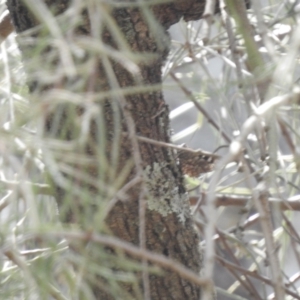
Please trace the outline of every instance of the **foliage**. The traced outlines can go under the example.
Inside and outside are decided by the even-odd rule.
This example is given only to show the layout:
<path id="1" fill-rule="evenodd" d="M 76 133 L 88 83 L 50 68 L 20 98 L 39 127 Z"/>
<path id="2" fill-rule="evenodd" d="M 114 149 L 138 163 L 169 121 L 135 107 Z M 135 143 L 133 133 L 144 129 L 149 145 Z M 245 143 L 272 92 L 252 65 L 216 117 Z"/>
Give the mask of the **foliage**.
<path id="1" fill-rule="evenodd" d="M 171 29 L 172 47 L 163 69 L 164 89 L 171 110 L 170 115 L 175 132 L 173 136 L 173 143 L 185 142 L 191 147 L 201 147 L 220 155 L 213 172 L 194 178 L 186 177 L 191 210 L 204 252 L 204 278 L 214 278 L 218 299 L 275 299 L 273 294 L 284 295 L 282 299 L 299 299 L 299 221 L 300 199 L 299 195 L 300 137 L 298 132 L 300 100 L 298 54 L 300 46 L 299 1 L 252 1 L 252 8 L 247 11 L 247 18 L 240 18 L 245 12 L 243 7 L 233 5 L 236 1 L 226 1 L 230 15 L 223 8 L 212 24 L 210 17 L 198 22 L 181 23 Z M 103 119 L 103 104 L 109 92 L 91 93 L 95 68 L 96 54 L 122 61 L 132 74 L 138 78 L 136 63 L 145 59 L 153 59 L 150 54 L 139 56 L 126 51 L 122 37 L 108 13 L 104 22 L 110 26 L 123 50 L 118 52 L 107 47 L 97 39 L 97 30 L 94 39 L 74 38 L 72 30 L 80 21 L 77 14 L 83 7 L 76 7 L 74 14 L 61 16 L 55 28 L 48 28 L 53 20 L 49 17 L 42 42 L 32 49 L 32 60 L 26 62 L 25 70 L 42 66 L 30 78 L 26 77 L 14 36 L 10 36 L 1 45 L 0 151 L 1 197 L 0 201 L 2 266 L 0 299 L 93 299 L 92 292 L 84 278 L 88 277 L 117 295 L 121 292 L 125 299 L 129 298 L 121 284 L 128 282 L 135 284 L 137 298 L 144 298 L 135 275 L 143 266 L 131 259 L 121 250 L 116 250 L 117 256 L 104 250 L 105 246 L 129 250 L 128 244 L 118 244 L 118 240 L 106 240 L 100 233 L 110 233 L 103 220 L 118 201 L 127 201 L 126 193 L 130 186 L 123 185 L 134 163 L 130 160 L 124 165 L 121 172 L 116 174 L 119 161 L 119 139 L 114 140 L 109 159 L 105 155 L 107 143 L 102 139 L 92 162 L 84 153 L 86 145 L 90 145 L 88 134 L 92 121 L 101 122 L 103 132 L 97 134 L 100 139 L 107 131 Z M 85 230 L 76 225 L 62 225 L 58 219 L 56 204 L 48 180 L 49 173 L 71 193 L 65 198 L 66 212 L 78 196 L 83 200 L 74 211 Z M 52 138 L 43 137 L 44 114 L 45 107 L 59 111 Z M 149 259 L 156 264 L 148 268 L 150 273 L 161 274 L 164 261 L 130 248 L 130 254 Z M 37 94 L 30 94 L 26 81 L 36 82 L 50 88 L 43 93 L 42 102 Z M 96 179 L 78 171 L 78 166 L 84 170 L 95 164 L 101 165 L 102 172 Z M 65 84 L 69 90 L 52 85 L 66 73 L 78 74 Z M 80 255 L 68 247 L 68 240 L 86 242 Z M 88 184 L 88 188 L 77 190 L 72 181 L 60 174 L 71 174 L 78 180 Z M 91 241 L 99 245 L 97 253 L 92 255 L 102 262 L 101 268 L 95 268 L 90 258 L 95 249 L 90 246 Z M 121 116 L 116 113 L 112 123 L 114 136 L 122 136 L 119 126 Z M 66 108 L 72 111 L 73 118 L 63 129 L 59 120 L 64 119 Z M 97 26 L 97 5 L 92 1 L 87 7 Z M 150 87 L 142 86 L 136 89 L 122 91 L 123 95 L 140 93 Z M 55 131 L 66 136 L 72 135 L 68 142 L 55 138 Z M 20 44 L 32 42 L 24 33 L 19 39 Z M 108 95 L 117 97 L 120 91 L 114 90 Z M 78 114 L 78 106 L 85 109 L 85 114 Z M 130 184 L 137 184 L 140 179 L 135 177 Z M 56 45 L 55 51 L 48 51 L 52 44 Z M 155 27 L 155 21 L 149 17 L 151 25 Z M 96 188 L 98 199 L 92 198 Z M 71 34 L 67 42 L 62 37 Z M 160 198 L 163 191 L 156 191 Z"/>

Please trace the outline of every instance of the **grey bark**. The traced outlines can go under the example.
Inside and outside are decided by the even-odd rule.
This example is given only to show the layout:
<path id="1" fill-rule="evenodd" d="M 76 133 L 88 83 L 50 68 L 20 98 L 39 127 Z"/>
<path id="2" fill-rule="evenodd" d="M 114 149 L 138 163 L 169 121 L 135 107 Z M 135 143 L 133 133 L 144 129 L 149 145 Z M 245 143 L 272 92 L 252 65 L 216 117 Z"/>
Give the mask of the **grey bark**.
<path id="1" fill-rule="evenodd" d="M 148 192 L 145 196 L 148 202 L 148 208 L 146 212 L 146 246 L 148 250 L 165 255 L 183 264 L 195 272 L 201 272 L 201 254 L 198 248 L 199 240 L 194 230 L 188 207 L 182 173 L 176 157 L 176 153 L 172 150 L 140 142 L 139 149 L 142 160 L 142 167 L 148 179 L 147 186 Z M 122 64 L 115 60 L 110 60 L 114 75 L 120 87 L 125 88 L 161 84 L 161 68 L 167 56 L 170 42 L 168 36 L 167 29 L 182 17 L 186 20 L 195 20 L 200 18 L 206 1 L 190 0 L 179 1 L 158 5 L 153 5 L 150 10 L 152 16 L 157 21 L 154 25 L 147 21 L 142 9 L 130 6 L 121 8 L 111 6 L 107 10 L 122 33 L 131 50 L 137 54 L 152 54 L 151 59 L 138 62 L 139 71 L 138 78 Z M 121 108 L 118 98 L 107 97 L 101 105 L 104 111 L 102 120 L 92 120 L 90 127 L 89 138 L 84 146 L 77 150 L 78 156 L 83 154 L 91 159 L 95 158 L 103 132 L 99 126 L 105 125 L 105 138 L 107 142 L 105 152 L 109 161 L 114 141 L 118 137 L 120 145 L 119 152 L 118 174 L 132 158 L 133 154 L 132 144 L 128 136 L 119 135 L 116 125 L 125 133 L 128 129 L 128 124 L 123 115 L 129 113 L 133 119 L 137 134 L 159 141 L 170 142 L 169 129 L 168 108 L 163 98 L 161 88 L 150 91 L 126 95 L 126 107 Z M 74 164 L 74 168 L 85 172 L 91 183 L 86 183 L 75 175 L 64 174 L 74 185 L 67 187 L 52 175 L 51 181 L 54 187 L 62 221 L 75 223 L 83 229 L 89 229 L 92 225 L 91 221 L 103 194 L 93 183 L 92 179 L 100 176 L 102 167 L 95 163 L 84 167 Z M 129 190 L 129 200 L 125 202 L 120 201 L 114 206 L 106 220 L 107 227 L 111 234 L 139 246 L 139 208 L 140 186 L 136 185 Z M 167 271 L 162 275 L 150 274 L 150 287 L 151 299 L 199 299 L 201 291 L 200 287 L 182 278 L 174 272 Z M 85 110 L 84 106 L 66 105 L 58 109 L 46 112 L 43 130 L 46 138 L 53 137 L 70 141 L 78 139 L 75 116 L 82 116 Z M 16 30 L 19 34 L 41 23 L 21 0 L 8 0 L 7 4 Z M 108 283 L 101 276 L 95 281 L 91 280 L 90 283 L 96 299 L 136 299 L 140 297 L 133 285 L 129 284 L 124 285 L 125 293 L 111 290 Z M 92 84 L 83 87 L 94 93 L 112 90 L 105 62 L 101 57 L 96 57 Z M 40 82 L 35 79 L 29 82 L 32 93 L 40 95 L 42 100 L 43 94 L 57 86 L 77 92 L 67 77 L 51 84 Z M 62 15 L 72 3 L 66 0 L 47 1 L 46 3 L 55 15 Z M 91 30 L 88 11 L 82 11 L 82 23 L 76 28 L 76 34 L 90 36 Z M 119 49 L 118 42 L 109 28 L 104 28 L 101 34 L 102 40 L 113 49 Z M 33 45 L 20 44 L 28 74 L 40 66 L 28 65 Z M 80 189 L 94 201 L 90 206 L 82 205 L 80 196 L 71 190 Z M 137 170 L 134 166 L 127 176 L 127 183 L 134 177 Z M 100 267 L 103 261 L 92 253 L 92 261 Z M 35 44 L 39 43 L 42 33 L 34 32 Z M 82 246 L 74 245 L 74 251 L 84 251 Z M 59 61 L 53 60 L 53 68 L 59 68 Z M 44 55 L 51 52 L 51 46 L 44 49 Z M 108 253 L 114 255 L 113 249 L 107 249 Z M 137 286 L 142 287 L 142 279 Z M 138 271 L 136 276 L 141 277 Z"/>

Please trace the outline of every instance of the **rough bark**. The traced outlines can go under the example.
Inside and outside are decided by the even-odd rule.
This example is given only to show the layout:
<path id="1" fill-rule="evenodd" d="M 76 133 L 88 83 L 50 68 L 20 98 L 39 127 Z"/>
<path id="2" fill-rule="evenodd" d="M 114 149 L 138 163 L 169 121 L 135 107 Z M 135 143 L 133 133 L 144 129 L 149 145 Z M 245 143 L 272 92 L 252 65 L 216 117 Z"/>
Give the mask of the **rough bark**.
<path id="1" fill-rule="evenodd" d="M 182 174 L 175 151 L 145 143 L 140 143 L 139 147 L 147 192 L 144 196 L 149 204 L 146 211 L 146 248 L 154 252 L 163 254 L 183 264 L 195 272 L 201 272 L 201 254 L 198 248 L 198 238 L 192 226 Z M 137 73 L 132 72 L 116 59 L 110 61 L 114 75 L 108 75 L 107 63 L 101 57 L 97 57 L 95 67 L 92 71 L 93 83 L 83 87 L 92 92 L 108 91 L 115 88 L 111 83 L 115 79 L 108 76 L 115 76 L 118 85 L 123 88 L 161 84 L 161 68 L 168 53 L 169 43 L 167 29 L 182 17 L 186 20 L 200 19 L 206 1 L 192 0 L 180 0 L 151 7 L 152 16 L 157 20 L 155 27 L 147 21 L 142 9 L 130 6 L 121 8 L 109 7 L 106 12 L 110 14 L 122 33 L 131 51 L 137 54 L 149 54 L 149 58 L 138 62 L 139 69 Z M 100 123 L 105 124 L 107 145 L 105 151 L 109 158 L 113 142 L 116 137 L 116 111 L 120 117 L 119 126 L 124 132 L 128 131 L 128 121 L 122 116 L 128 112 L 132 117 L 137 134 L 159 141 L 169 142 L 169 131 L 168 108 L 164 101 L 161 89 L 156 88 L 149 92 L 131 93 L 125 97 L 126 105 L 121 105 L 123 96 L 107 97 L 104 104 L 103 123 L 93 119 L 90 126 L 90 137 L 84 146 L 78 149 L 78 154 L 84 154 L 93 160 L 101 139 Z M 106 220 L 107 225 L 112 234 L 134 244 L 139 246 L 139 199 L 141 195 L 141 183 L 128 190 L 129 200 L 125 202 L 119 201 L 112 209 Z M 93 183 L 83 184 L 74 174 L 73 185 L 85 190 L 96 202 L 90 208 L 80 206 L 80 197 L 72 192 L 56 178 L 52 178 L 57 192 L 57 200 L 63 221 L 76 223 L 86 230 L 92 223 L 85 219 L 88 214 L 93 215 L 93 210 L 97 209 L 97 201 L 103 196 Z M 150 274 L 150 283 L 151 299 L 199 299 L 201 291 L 200 287 L 182 278 L 177 273 L 165 272 L 163 276 Z M 45 136 L 58 137 L 69 141 L 78 138 L 74 120 L 67 124 L 71 110 L 80 116 L 84 113 L 84 105 L 80 107 L 64 108 L 60 118 L 55 111 L 45 113 Z M 20 33 L 34 27 L 40 23 L 21 0 L 8 0 L 7 3 L 16 31 Z M 127 295 L 116 295 L 100 284 L 94 284 L 93 288 L 96 299 L 138 299 L 133 286 L 126 285 Z M 119 134 L 118 138 L 120 142 L 118 171 L 119 173 L 133 156 L 132 140 L 125 135 Z M 53 87 L 70 88 L 67 78 L 48 84 L 35 81 L 30 82 L 32 92 L 41 95 Z M 71 2 L 66 0 L 45 1 L 55 15 L 65 12 Z M 89 14 L 83 10 L 82 15 L 83 21 L 76 31 L 77 35 L 91 36 Z M 104 28 L 101 34 L 102 40 L 116 51 L 120 46 L 109 28 Z M 101 175 L 101 167 L 94 163 L 85 168 L 88 177 L 95 178 Z M 30 46 L 21 45 L 25 63 L 30 57 Z M 127 182 L 134 178 L 138 165 L 127 174 Z M 67 197 L 72 198 L 73 204 L 66 207 Z M 28 73 L 33 72 L 35 67 L 27 66 Z M 59 61 L 54 61 L 55 68 L 60 68 Z M 37 44 L 39 40 L 39 33 L 34 33 Z M 49 47 L 44 51 L 52 51 Z"/>

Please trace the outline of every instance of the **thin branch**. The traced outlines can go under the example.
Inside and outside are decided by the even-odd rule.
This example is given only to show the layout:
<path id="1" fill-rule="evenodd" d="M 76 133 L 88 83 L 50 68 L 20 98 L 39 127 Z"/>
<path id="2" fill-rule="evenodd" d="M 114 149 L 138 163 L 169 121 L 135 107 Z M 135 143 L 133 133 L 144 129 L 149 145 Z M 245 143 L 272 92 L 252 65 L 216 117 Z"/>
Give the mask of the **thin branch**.
<path id="1" fill-rule="evenodd" d="M 27 187 L 32 189 L 36 194 L 46 195 L 53 196 L 53 191 L 49 185 L 47 184 L 41 184 L 29 182 L 22 182 L 22 183 L 18 181 L 12 181 L 1 179 L 0 180 L 0 186 L 2 185 L 5 189 L 10 190 L 15 190 L 22 184 L 26 184 Z"/>
<path id="2" fill-rule="evenodd" d="M 227 268 L 230 269 L 234 269 L 239 271 L 243 274 L 247 274 L 247 275 L 257 279 L 271 286 L 273 285 L 272 281 L 268 278 L 261 275 L 254 271 L 251 271 L 234 264 L 224 259 L 219 256 L 216 256 L 216 258 L 220 264 L 221 264 Z M 300 298 L 299 294 L 297 294 L 288 289 L 285 284 L 285 286 L 283 288 L 288 295 L 290 295 L 296 299 L 300 299 Z M 283 299 L 285 298 L 280 298 Z"/>
<path id="3" fill-rule="evenodd" d="M 186 147 L 178 146 L 170 143 L 166 143 L 161 141 L 154 140 L 149 138 L 140 136 L 136 136 L 136 137 L 139 141 L 151 144 L 162 147 L 170 148 L 178 150 L 184 152 L 188 152 L 192 154 L 200 154 L 200 152 L 204 155 L 212 156 L 213 158 L 218 159 L 220 158 L 220 156 L 216 154 L 202 150 L 203 149 L 196 149 L 196 150 Z"/>
<path id="4" fill-rule="evenodd" d="M 204 12 L 202 16 L 203 16 L 202 23 L 202 28 L 201 32 L 203 36 L 202 40 L 205 45 L 209 40 L 210 35 L 211 31 L 211 27 L 213 23 L 213 20 L 215 12 L 216 4 L 216 0 L 206 0 Z"/>
<path id="5" fill-rule="evenodd" d="M 203 114 L 208 121 L 208 123 L 211 123 L 213 127 L 215 127 L 219 133 L 220 132 L 225 141 L 229 143 L 231 142 L 231 139 L 221 128 L 214 120 L 209 114 L 200 104 L 193 95 L 192 92 L 187 89 L 180 80 L 176 76 L 173 72 L 170 72 L 170 75 L 172 78 L 178 85 L 186 95 L 194 104 L 197 109 Z"/>
<path id="6" fill-rule="evenodd" d="M 267 122 L 274 112 L 274 110 L 282 105 L 285 105 L 299 99 L 300 95 L 300 88 L 295 88 L 293 92 L 282 96 L 274 97 L 260 106 L 258 108 L 255 115 L 253 115 L 246 120 L 243 125 L 240 134 L 230 145 L 228 154 L 218 161 L 216 165 L 216 169 L 211 179 L 207 195 L 207 225 L 205 229 L 206 246 L 205 251 L 204 267 L 205 275 L 208 280 L 212 280 L 213 276 L 215 251 L 214 244 L 214 239 L 211 238 L 215 233 L 217 219 L 215 190 L 218 184 L 219 179 L 223 170 L 227 164 L 236 160 L 239 159 L 243 151 L 244 145 L 248 136 L 255 128 L 256 124 L 264 119 Z M 265 210 L 262 209 L 259 202 L 255 194 L 253 194 L 255 205 L 260 215 L 265 215 Z M 277 291 L 277 296 L 282 295 L 281 290 L 282 292 L 281 286 L 279 286 L 277 280 L 280 275 L 280 270 L 278 270 L 279 274 L 273 273 L 277 278 L 274 287 Z M 264 235 L 268 234 L 274 236 L 266 229 L 270 226 L 267 225 L 265 219 L 261 219 L 261 224 L 264 229 Z M 268 243 L 268 255 L 273 255 L 274 246 L 271 250 L 271 243 Z M 248 167 L 245 163 L 244 168 L 246 170 L 248 178 L 252 178 Z M 272 266 L 272 272 L 276 269 L 275 263 Z M 283 299 L 281 296 L 277 299 Z M 265 236 L 266 240 L 269 237 Z"/>
<path id="7" fill-rule="evenodd" d="M 135 123 L 132 116 L 130 111 L 128 108 L 128 104 L 125 97 L 121 93 L 116 96 L 117 101 L 119 102 L 125 119 L 128 131 L 128 135 L 131 142 L 132 154 L 135 165 L 136 171 L 136 176 L 144 179 L 143 163 L 137 138 Z M 148 193 L 147 187 L 143 179 L 141 182 L 141 187 L 139 197 L 139 241 L 141 249 L 146 250 L 146 246 L 147 242 L 146 238 L 146 209 L 147 207 L 145 197 Z M 116 88 L 120 88 L 118 80 L 110 62 L 107 57 L 103 57 L 102 61 L 106 70 L 110 84 L 112 89 Z M 148 262 L 143 258 L 142 265 L 142 273 L 144 292 L 144 296 L 146 300 L 150 300 L 150 281 L 148 271 Z"/>
<path id="8" fill-rule="evenodd" d="M 217 194 L 215 202 L 216 207 L 239 206 L 243 207 L 252 200 L 252 196 L 235 195 L 229 194 Z M 295 196 L 284 200 L 277 198 L 269 197 L 268 202 L 272 205 L 278 205 L 282 211 L 289 211 L 287 210 L 296 211 L 300 211 L 300 196 Z M 200 206 L 207 204 L 207 192 L 203 192 L 198 196 L 190 196 L 189 199 L 190 205 L 196 205 L 201 196 L 201 201 Z"/>
<path id="9" fill-rule="evenodd" d="M 142 249 L 120 239 L 114 237 L 102 235 L 91 232 L 85 232 L 72 230 L 68 231 L 64 230 L 55 230 L 39 233 L 32 233 L 25 236 L 19 241 L 23 241 L 35 239 L 63 238 L 68 240 L 71 243 L 75 241 L 93 242 L 101 244 L 117 249 L 121 249 L 129 254 L 141 259 L 144 259 L 157 264 L 162 267 L 177 273 L 183 278 L 200 286 L 204 286 L 211 283 L 210 281 L 204 278 L 200 278 L 199 274 L 192 271 L 188 268 L 172 259 L 170 259 L 163 255 L 155 253 L 151 251 Z M 4 251 L 8 251 L 10 248 L 10 246 L 5 246 L 0 250 Z"/>
<path id="10" fill-rule="evenodd" d="M 234 270 L 232 270 L 235 276 L 240 283 L 240 284 L 244 286 L 244 288 L 248 290 L 250 294 L 251 294 L 258 300 L 262 300 L 262 299 L 259 294 L 255 288 L 253 284 L 249 279 L 249 276 L 244 274 L 245 280 L 238 276 L 236 271 Z M 235 264 L 239 265 L 239 262 L 236 256 L 228 244 L 227 240 L 224 235 L 219 232 L 218 233 L 220 237 L 220 240 L 225 249 L 235 263 Z"/>

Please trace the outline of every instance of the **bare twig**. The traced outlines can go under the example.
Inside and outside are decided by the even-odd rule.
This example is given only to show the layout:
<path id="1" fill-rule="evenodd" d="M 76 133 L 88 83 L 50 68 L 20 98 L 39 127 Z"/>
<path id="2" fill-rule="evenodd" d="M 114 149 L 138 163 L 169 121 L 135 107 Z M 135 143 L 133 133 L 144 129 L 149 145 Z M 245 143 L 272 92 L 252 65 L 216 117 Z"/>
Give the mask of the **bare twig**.
<path id="1" fill-rule="evenodd" d="M 232 270 L 233 273 L 237 279 L 249 292 L 251 294 L 258 300 L 263 300 L 260 296 L 259 294 L 250 280 L 248 275 L 244 275 L 245 279 L 245 280 L 240 277 L 235 270 Z M 224 235 L 219 232 L 218 233 L 220 237 L 220 240 L 225 249 L 235 263 L 235 264 L 239 265 L 239 262 L 237 258 L 228 244 L 227 240 Z"/>
<path id="2" fill-rule="evenodd" d="M 37 194 L 48 195 L 53 196 L 53 192 L 48 184 L 40 184 L 29 182 L 24 182 L 20 183 L 19 181 L 12 181 L 1 179 L 0 181 L 0 185 L 4 186 L 5 189 L 12 190 L 16 190 L 21 184 L 25 184 L 30 188 Z"/>
<path id="3" fill-rule="evenodd" d="M 271 268 L 273 285 L 276 299 L 284 299 L 285 293 L 283 287 L 283 282 L 280 265 L 275 243 L 273 236 L 273 227 L 271 217 L 270 208 L 267 200 L 268 194 L 266 186 L 263 180 L 253 191 L 253 198 L 254 204 L 259 213 L 260 217 L 260 221 L 265 240 L 267 255 L 268 253 L 268 259 L 270 262 L 270 266 Z"/>
<path id="4" fill-rule="evenodd" d="M 205 7 L 203 15 L 202 24 L 202 28 L 203 42 L 205 45 L 208 41 L 210 36 L 211 28 L 213 21 L 216 5 L 216 0 L 206 0 Z"/>
<path id="5" fill-rule="evenodd" d="M 205 231 L 206 244 L 204 265 L 205 275 L 209 281 L 213 278 L 214 260 L 215 251 L 214 246 L 214 239 L 211 238 L 214 236 L 217 218 L 215 202 L 216 201 L 215 192 L 217 185 L 223 169 L 227 164 L 238 159 L 241 156 L 245 142 L 248 136 L 255 127 L 256 123 L 261 121 L 263 119 L 268 120 L 276 108 L 282 105 L 285 105 L 300 98 L 300 90 L 296 88 L 292 93 L 281 96 L 275 97 L 264 103 L 257 109 L 256 114 L 248 118 L 244 123 L 240 134 L 230 145 L 228 154 L 218 161 L 216 165 L 216 170 L 211 179 L 207 196 L 207 216 L 208 222 Z M 273 274 L 276 278 L 274 285 L 275 290 L 279 299 L 283 299 L 282 288 L 278 281 L 280 276 L 280 270 L 277 269 L 275 262 L 272 265 L 272 271 L 277 271 Z M 265 215 L 265 210 L 261 208 L 259 201 L 256 195 L 253 194 L 255 206 L 260 214 Z M 269 232 L 269 226 L 263 218 L 261 222 L 263 228 L 265 228 L 264 235 L 270 234 L 272 240 L 272 233 Z M 271 242 L 267 244 L 269 255 L 274 255 L 273 251 L 275 247 L 271 248 Z M 250 176 L 250 172 L 246 164 L 244 167 L 247 172 L 247 176 Z"/>
<path id="6" fill-rule="evenodd" d="M 139 141 L 152 144 L 157 146 L 175 149 L 180 151 L 181 152 L 188 152 L 192 154 L 196 154 L 201 152 L 204 155 L 212 156 L 215 159 L 219 159 L 220 157 L 219 155 L 209 152 L 207 152 L 201 149 L 196 149 L 196 150 L 186 147 L 178 146 L 170 143 L 166 143 L 161 141 L 154 140 L 149 138 L 140 136 L 136 136 L 136 137 Z"/>
<path id="7" fill-rule="evenodd" d="M 192 93 L 192 92 L 187 89 L 180 80 L 176 76 L 173 72 L 170 72 L 170 75 L 172 78 L 178 85 L 186 95 L 194 104 L 197 109 L 207 118 L 209 124 L 210 122 L 214 128 L 219 132 L 227 143 L 231 143 L 231 139 L 228 134 L 224 132 L 221 128 L 214 120 L 209 114 L 200 104 L 195 98 Z"/>
<path id="8" fill-rule="evenodd" d="M 131 142 L 133 160 L 134 160 L 136 171 L 136 176 L 137 176 L 143 179 L 145 175 L 143 169 L 143 164 L 138 141 L 134 121 L 130 112 L 128 108 L 128 104 L 125 97 L 120 93 L 116 98 L 120 104 L 127 124 L 129 138 Z M 146 209 L 147 207 L 145 197 L 148 193 L 146 185 L 144 180 L 142 180 L 140 192 L 139 197 L 139 240 L 141 249 L 146 250 Z M 148 271 L 148 263 L 146 259 L 143 259 L 142 264 L 143 267 L 142 274 L 144 290 L 144 296 L 146 300 L 150 300 L 150 283 Z M 119 84 L 110 62 L 107 58 L 103 58 L 104 65 L 107 71 L 110 84 L 114 87 L 120 88 Z"/>
<path id="9" fill-rule="evenodd" d="M 216 207 L 218 207 L 225 206 L 223 207 L 232 206 L 239 206 L 244 207 L 252 198 L 252 196 L 235 195 L 229 194 L 216 194 L 216 198 L 215 203 Z M 296 196 L 285 200 L 283 200 L 279 198 L 268 197 L 268 201 L 271 205 L 275 204 L 279 204 L 281 210 L 286 211 L 291 210 L 296 211 L 300 211 L 300 196 Z M 206 205 L 207 201 L 207 194 L 206 192 L 202 192 L 200 196 L 191 196 L 189 197 L 190 205 L 196 205 L 199 198 L 201 197 L 201 205 Z"/>
<path id="10" fill-rule="evenodd" d="M 227 268 L 231 268 L 239 271 L 243 274 L 247 274 L 247 275 L 257 279 L 271 286 L 273 285 L 272 281 L 270 279 L 263 276 L 254 271 L 254 272 L 241 267 L 230 262 L 218 256 L 216 256 L 217 261 Z M 284 287 L 285 292 L 293 297 L 295 298 L 293 299 L 300 299 L 300 298 L 299 294 L 291 291 L 285 286 Z"/>
<path id="11" fill-rule="evenodd" d="M 154 253 L 151 251 L 142 249 L 120 239 L 114 237 L 102 235 L 91 232 L 85 232 L 72 230 L 68 231 L 64 230 L 55 230 L 39 233 L 34 233 L 26 235 L 23 240 L 40 239 L 59 238 L 63 238 L 67 239 L 70 243 L 78 241 L 93 242 L 105 245 L 116 249 L 120 249 L 124 251 L 129 254 L 141 259 L 145 259 L 157 264 L 162 267 L 175 272 L 184 278 L 200 286 L 206 285 L 210 282 L 204 278 L 200 278 L 199 274 L 192 271 L 188 268 L 181 264 L 160 254 Z M 10 249 L 10 245 L 2 247 L 2 251 L 6 251 Z"/>

